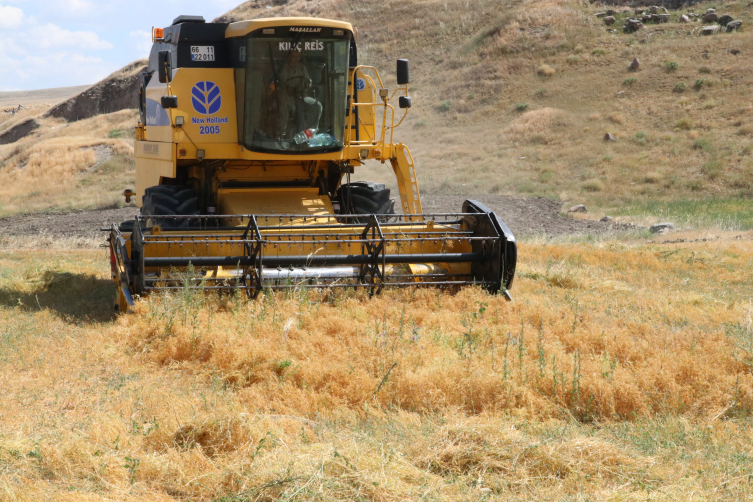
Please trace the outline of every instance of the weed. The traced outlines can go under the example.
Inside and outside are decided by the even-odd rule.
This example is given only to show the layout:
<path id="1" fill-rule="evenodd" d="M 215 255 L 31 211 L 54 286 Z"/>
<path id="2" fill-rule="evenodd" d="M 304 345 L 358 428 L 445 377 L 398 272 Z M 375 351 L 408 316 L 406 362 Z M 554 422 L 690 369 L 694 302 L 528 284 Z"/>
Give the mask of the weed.
<path id="1" fill-rule="evenodd" d="M 711 70 L 709 67 L 703 66 L 698 69 L 699 73 L 708 74 L 712 73 L 711 72 Z"/>
<path id="2" fill-rule="evenodd" d="M 631 139 L 629 140 L 640 145 L 645 146 L 648 144 L 649 140 L 647 133 L 643 131 L 640 131 L 635 133 L 636 134 L 629 138 Z"/>
<path id="3" fill-rule="evenodd" d="M 703 78 L 697 78 L 693 86 L 697 91 L 705 86 L 709 86 L 710 84 L 708 80 Z"/>
<path id="4" fill-rule="evenodd" d="M 686 82 L 680 81 L 675 84 L 673 88 L 673 92 L 677 93 L 681 93 L 685 91 L 687 88 Z"/>
<path id="5" fill-rule="evenodd" d="M 426 120 L 420 119 L 415 122 L 413 127 L 416 128 L 416 129 L 425 127 L 427 124 Z"/>
<path id="6" fill-rule="evenodd" d="M 529 109 L 529 104 L 524 102 L 521 103 L 516 103 L 514 106 L 514 110 L 517 112 L 523 112 Z"/>
<path id="7" fill-rule="evenodd" d="M 450 110 L 451 106 L 451 101 L 449 100 L 445 100 L 440 103 L 438 107 L 438 111 L 443 112 L 447 112 Z"/>
<path id="8" fill-rule="evenodd" d="M 666 72 L 673 72 L 679 69 L 679 64 L 675 61 L 668 61 L 664 63 L 664 68 Z"/>
<path id="9" fill-rule="evenodd" d="M 714 180 L 720 176 L 722 167 L 722 163 L 717 159 L 711 159 L 705 162 L 704 162 L 701 168 L 701 172 L 707 176 L 710 180 Z"/>
<path id="10" fill-rule="evenodd" d="M 593 178 L 585 181 L 581 183 L 581 188 L 586 191 L 591 192 L 600 192 L 604 190 L 605 186 L 603 182 L 597 178 Z"/>
<path id="11" fill-rule="evenodd" d="M 569 55 L 566 60 L 568 64 L 574 65 L 578 63 L 579 61 L 579 56 L 575 55 Z"/>
<path id="12" fill-rule="evenodd" d="M 123 135 L 123 131 L 119 129 L 113 129 L 109 131 L 108 136 L 110 138 L 119 138 Z"/>
<path id="13" fill-rule="evenodd" d="M 629 77 L 624 80 L 622 84 L 623 86 L 632 87 L 635 82 L 637 82 L 637 78 L 635 77 Z"/>
<path id="14" fill-rule="evenodd" d="M 602 56 L 606 54 L 606 50 L 602 48 L 596 48 L 591 51 L 592 56 L 593 55 L 598 56 Z"/>

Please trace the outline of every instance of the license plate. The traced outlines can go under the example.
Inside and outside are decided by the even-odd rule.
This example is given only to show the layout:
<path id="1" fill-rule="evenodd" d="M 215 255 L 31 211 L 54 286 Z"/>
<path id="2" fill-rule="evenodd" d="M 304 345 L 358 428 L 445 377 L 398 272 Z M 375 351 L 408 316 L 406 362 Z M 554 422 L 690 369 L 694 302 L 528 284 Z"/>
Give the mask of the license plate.
<path id="1" fill-rule="evenodd" d="M 191 46 L 191 57 L 192 61 L 215 61 L 215 54 L 213 46 Z"/>

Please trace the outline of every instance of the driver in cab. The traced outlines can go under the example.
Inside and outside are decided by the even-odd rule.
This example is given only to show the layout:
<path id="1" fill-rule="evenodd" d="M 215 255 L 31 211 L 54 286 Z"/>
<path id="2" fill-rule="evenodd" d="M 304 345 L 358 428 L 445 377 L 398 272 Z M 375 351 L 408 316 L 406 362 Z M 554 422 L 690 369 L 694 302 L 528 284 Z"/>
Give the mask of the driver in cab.
<path id="1" fill-rule="evenodd" d="M 280 117 L 283 128 L 287 129 L 292 118 L 294 122 L 292 131 L 288 131 L 290 136 L 307 129 L 317 129 L 322 112 L 322 104 L 313 97 L 308 95 L 312 88 L 312 81 L 306 68 L 302 61 L 302 54 L 300 50 L 293 49 L 288 55 L 279 76 Z"/>

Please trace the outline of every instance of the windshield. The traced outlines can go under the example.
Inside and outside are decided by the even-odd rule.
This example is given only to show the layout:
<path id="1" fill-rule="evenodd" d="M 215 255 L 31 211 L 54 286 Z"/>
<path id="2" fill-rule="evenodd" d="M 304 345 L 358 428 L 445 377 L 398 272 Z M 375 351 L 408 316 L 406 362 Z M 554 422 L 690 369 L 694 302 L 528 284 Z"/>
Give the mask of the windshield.
<path id="1" fill-rule="evenodd" d="M 246 98 L 244 116 L 244 145 L 252 151 L 269 152 L 300 153 L 337 151 L 342 149 L 345 123 L 349 45 L 349 39 L 335 39 L 319 38 L 299 34 L 286 38 L 248 38 L 246 52 Z"/>

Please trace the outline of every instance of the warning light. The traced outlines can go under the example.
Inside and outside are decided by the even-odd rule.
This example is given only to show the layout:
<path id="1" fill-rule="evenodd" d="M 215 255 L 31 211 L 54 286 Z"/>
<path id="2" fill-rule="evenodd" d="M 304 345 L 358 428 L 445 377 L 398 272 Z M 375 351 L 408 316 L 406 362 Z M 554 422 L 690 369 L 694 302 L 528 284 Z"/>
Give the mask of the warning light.
<path id="1" fill-rule="evenodd" d="M 164 39 L 164 29 L 162 28 L 153 28 L 153 42 Z"/>

